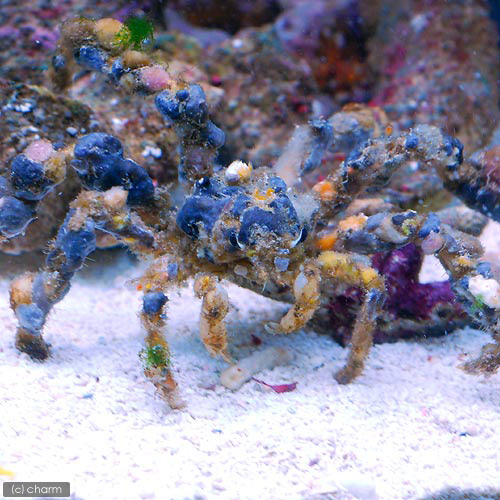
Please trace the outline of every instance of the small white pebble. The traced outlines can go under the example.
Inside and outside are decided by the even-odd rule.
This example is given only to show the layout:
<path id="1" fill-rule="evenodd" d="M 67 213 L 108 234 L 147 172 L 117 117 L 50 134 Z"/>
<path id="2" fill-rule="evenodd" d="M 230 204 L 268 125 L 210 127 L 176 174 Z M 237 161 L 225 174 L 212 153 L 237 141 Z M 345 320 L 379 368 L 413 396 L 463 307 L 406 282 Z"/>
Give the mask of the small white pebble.
<path id="1" fill-rule="evenodd" d="M 121 119 L 117 117 L 113 117 L 111 120 L 112 125 L 115 133 L 122 131 L 124 127 L 128 122 L 128 118 Z"/>
<path id="2" fill-rule="evenodd" d="M 427 15 L 425 14 L 418 14 L 411 19 L 410 24 L 416 33 L 420 33 L 427 26 L 428 22 Z"/>
<path id="3" fill-rule="evenodd" d="M 488 279 L 478 275 L 469 279 L 469 292 L 475 297 L 491 308 L 500 308 L 500 284 L 494 279 Z"/>
<path id="4" fill-rule="evenodd" d="M 31 102 L 27 101 L 20 104 L 14 105 L 13 108 L 15 111 L 23 113 L 28 113 L 32 111 L 34 109 L 35 105 Z"/>
<path id="5" fill-rule="evenodd" d="M 289 364 L 293 358 L 291 352 L 283 348 L 271 347 L 262 351 L 256 352 L 250 356 L 241 360 L 236 364 L 227 369 L 221 373 L 220 380 L 221 384 L 227 388 L 233 390 L 237 390 L 257 373 L 267 369 L 272 369 L 277 366 Z"/>
<path id="6" fill-rule="evenodd" d="M 149 156 L 156 158 L 161 158 L 162 154 L 162 152 L 161 148 L 148 145 L 144 149 L 141 153 L 144 158 L 145 156 L 145 158 Z"/>
<path id="7" fill-rule="evenodd" d="M 231 183 L 236 183 L 243 182 L 247 181 L 250 177 L 252 172 L 252 166 L 240 160 L 234 160 L 226 169 L 225 174 L 225 178 L 226 182 Z"/>

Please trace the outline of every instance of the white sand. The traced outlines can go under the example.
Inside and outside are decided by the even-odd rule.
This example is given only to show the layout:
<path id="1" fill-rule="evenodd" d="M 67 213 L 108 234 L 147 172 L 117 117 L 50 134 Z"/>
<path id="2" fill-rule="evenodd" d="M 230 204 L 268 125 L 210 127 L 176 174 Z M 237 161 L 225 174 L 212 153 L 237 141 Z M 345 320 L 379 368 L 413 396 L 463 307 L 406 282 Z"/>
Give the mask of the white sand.
<path id="1" fill-rule="evenodd" d="M 0 466 L 15 472 L 15 481 L 70 481 L 74 498 L 86 500 L 171 499 L 277 499 L 346 498 L 339 485 L 350 485 L 357 498 L 416 499 L 447 486 L 500 488 L 500 375 L 487 379 L 466 375 L 457 367 L 465 353 L 477 354 L 489 336 L 469 329 L 438 339 L 375 346 L 364 375 L 351 386 L 338 386 L 331 374 L 342 365 L 348 352 L 328 338 L 309 332 L 274 338 L 264 333 L 263 321 L 276 320 L 285 307 L 228 284 L 227 288 L 234 306 L 229 318 L 233 354 L 238 358 L 249 354 L 251 332 L 263 339 L 262 346 L 277 345 L 289 348 L 297 356 L 292 365 L 261 373 L 259 377 L 269 383 L 299 382 L 296 391 L 278 395 L 251 381 L 235 394 L 218 385 L 218 375 L 226 363 L 210 358 L 197 336 L 197 316 L 200 304 L 189 290 L 171 298 L 169 332 L 177 375 L 188 409 L 174 412 L 155 396 L 152 385 L 144 378 L 137 353 L 142 347 L 142 335 L 137 313 L 141 296 L 120 278 L 104 280 L 102 285 L 79 279 L 63 302 L 56 306 L 47 325 L 46 339 L 53 344 L 53 357 L 43 364 L 34 362 L 14 349 L 15 319 L 8 306 L 7 281 L 0 282 L 0 400 Z M 315 497 L 323 491 L 334 494 Z"/>

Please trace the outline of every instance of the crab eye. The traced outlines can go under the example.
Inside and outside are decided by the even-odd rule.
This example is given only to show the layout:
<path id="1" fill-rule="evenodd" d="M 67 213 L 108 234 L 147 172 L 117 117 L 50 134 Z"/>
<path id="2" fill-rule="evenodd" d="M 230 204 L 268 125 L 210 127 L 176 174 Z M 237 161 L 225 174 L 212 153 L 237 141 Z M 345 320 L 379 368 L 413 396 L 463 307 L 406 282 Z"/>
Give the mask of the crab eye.
<path id="1" fill-rule="evenodd" d="M 244 245 L 239 241 L 238 236 L 236 232 L 232 231 L 229 236 L 229 241 L 231 245 L 235 248 L 240 249 L 244 249 Z"/>
<path id="2" fill-rule="evenodd" d="M 210 178 L 208 177 L 204 177 L 198 181 L 198 184 L 199 188 L 203 189 L 207 189 L 211 184 Z"/>
<path id="3" fill-rule="evenodd" d="M 308 231 L 306 226 L 304 226 L 301 230 L 297 239 L 292 242 L 291 248 L 294 248 L 299 244 L 305 241 L 308 235 Z"/>
<path id="4" fill-rule="evenodd" d="M 236 234 L 235 232 L 231 232 L 231 233 L 229 236 L 229 241 L 232 246 L 236 248 L 238 248 L 238 246 Z"/>

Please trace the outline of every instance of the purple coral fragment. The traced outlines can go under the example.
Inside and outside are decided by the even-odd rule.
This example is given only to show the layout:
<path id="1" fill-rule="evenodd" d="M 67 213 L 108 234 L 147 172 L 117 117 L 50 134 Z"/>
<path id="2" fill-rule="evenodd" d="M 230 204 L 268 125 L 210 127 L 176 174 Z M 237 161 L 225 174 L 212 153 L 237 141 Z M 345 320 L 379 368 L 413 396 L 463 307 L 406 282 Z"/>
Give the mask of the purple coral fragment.
<path id="1" fill-rule="evenodd" d="M 417 281 L 423 259 L 423 251 L 418 247 L 411 243 L 401 248 L 390 252 L 375 254 L 372 258 L 372 264 L 385 278 L 387 294 L 381 319 L 378 323 L 374 336 L 374 342 L 379 343 L 429 334 L 445 333 L 444 329 L 435 328 L 436 323 L 442 320 L 456 326 L 460 323 L 451 323 L 463 317 L 463 311 L 456 301 L 449 281 L 443 281 L 423 284 Z M 359 288 L 349 287 L 339 297 L 335 297 L 328 305 L 331 322 L 331 331 L 336 341 L 344 345 L 349 342 L 356 314 L 361 304 L 363 294 Z M 411 327 L 413 321 L 415 328 Z"/>
<path id="2" fill-rule="evenodd" d="M 372 264 L 385 278 L 387 289 L 387 295 L 385 306 L 388 311 L 398 317 L 410 317 L 424 320 L 429 318 L 436 304 L 453 302 L 454 298 L 450 283 L 446 281 L 423 284 L 418 282 L 418 276 L 423 260 L 423 252 L 413 244 L 408 244 L 400 249 L 384 254 L 379 253 L 373 256 Z"/>

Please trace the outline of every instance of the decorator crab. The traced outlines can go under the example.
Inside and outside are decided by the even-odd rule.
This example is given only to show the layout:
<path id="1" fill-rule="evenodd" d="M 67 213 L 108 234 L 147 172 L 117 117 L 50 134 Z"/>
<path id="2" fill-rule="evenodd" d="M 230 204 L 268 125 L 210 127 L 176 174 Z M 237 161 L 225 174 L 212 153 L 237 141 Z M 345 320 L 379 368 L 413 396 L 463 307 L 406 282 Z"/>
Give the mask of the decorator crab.
<path id="1" fill-rule="evenodd" d="M 67 294 L 73 276 L 96 246 L 97 239 L 105 232 L 151 262 L 138 284 L 144 295 L 141 319 L 146 331 L 145 373 L 172 407 L 181 406 L 165 333 L 167 293 L 193 279 L 195 292 L 202 301 L 199 335 L 210 353 L 232 363 L 227 340 L 225 320 L 230 304 L 221 280 L 227 280 L 264 295 L 293 304 L 280 321 L 266 325 L 269 332 L 288 335 L 325 315 L 335 297 L 354 287 L 361 294 L 352 331 L 351 350 L 346 365 L 334 375 L 339 384 L 349 383 L 362 373 L 377 324 L 385 320 L 384 303 L 389 290 L 383 272 L 378 271 L 369 256 L 412 246 L 437 257 L 448 272 L 454 294 L 474 322 L 491 331 L 497 343 L 486 347 L 480 360 L 468 363 L 467 369 L 493 373 L 500 365 L 500 329 L 497 312 L 500 305 L 500 286 L 486 263 L 478 261 L 483 250 L 466 223 L 447 224 L 438 213 L 423 213 L 380 204 L 365 196 L 383 188 L 397 170 L 415 161 L 422 171 L 433 171 L 467 204 L 491 217 L 498 217 L 497 195 L 490 177 L 483 173 L 484 160 L 464 164 L 462 144 L 433 126 L 420 125 L 407 132 L 395 133 L 381 126 L 376 110 L 353 105 L 328 118 L 312 121 L 294 141 L 274 167 L 255 167 L 237 159 L 224 169 L 215 163 L 216 151 L 224 144 L 225 134 L 210 120 L 205 94 L 201 86 L 172 78 L 164 67 L 140 53 L 110 43 L 123 27 L 110 19 L 94 23 L 79 19 L 63 27 L 60 49 L 53 62 L 54 79 L 63 88 L 75 63 L 106 74 L 132 91 L 156 94 L 156 106 L 167 122 L 175 127 L 183 153 L 178 175 L 185 194 L 176 201 L 166 187 L 157 188 L 144 168 L 124 156 L 122 144 L 113 136 L 98 132 L 85 135 L 63 148 L 42 139 L 32 143 L 23 154 L 13 157 L 6 177 L 0 179 L 0 231 L 5 239 L 22 233 L 35 216 L 37 203 L 63 179 L 70 168 L 77 173 L 83 189 L 74 201 L 48 253 L 45 266 L 40 272 L 23 274 L 11 284 L 11 304 L 18 321 L 16 346 L 33 358 L 43 360 L 50 354 L 41 332 L 51 308 Z M 301 184 L 300 177 L 319 168 L 325 151 L 338 149 L 345 153 L 345 160 L 310 189 Z M 449 297 L 435 300 L 441 306 L 441 316 L 451 313 Z M 365 200 L 356 211 L 351 207 L 358 197 Z"/>

